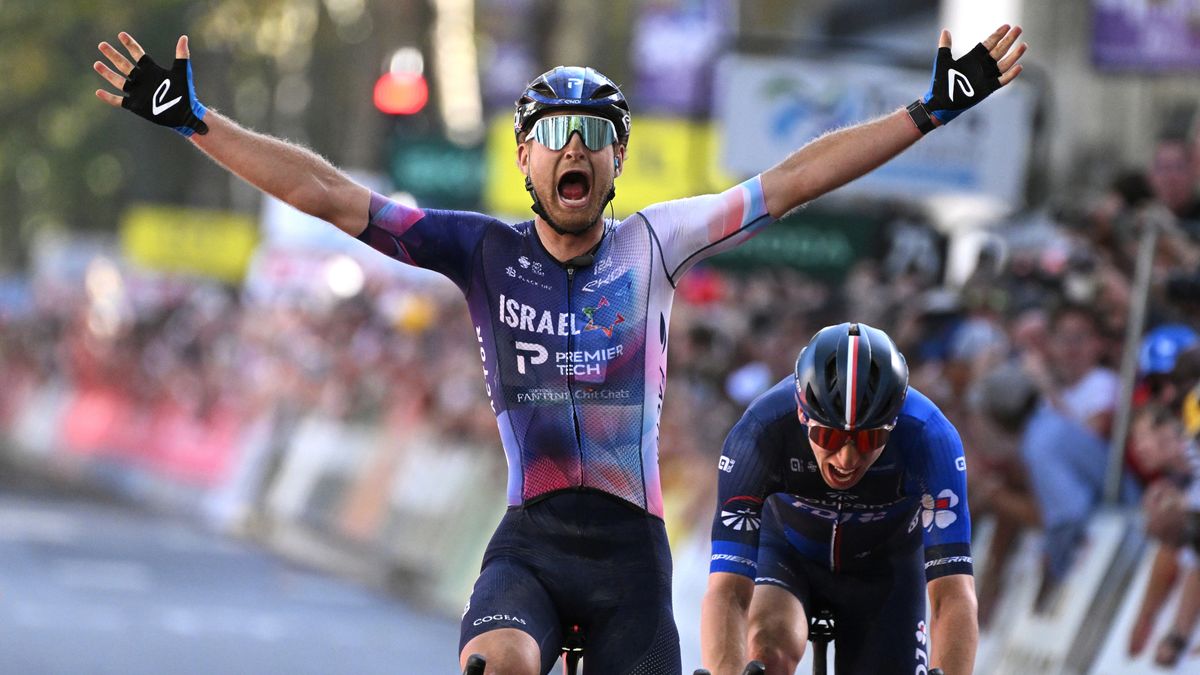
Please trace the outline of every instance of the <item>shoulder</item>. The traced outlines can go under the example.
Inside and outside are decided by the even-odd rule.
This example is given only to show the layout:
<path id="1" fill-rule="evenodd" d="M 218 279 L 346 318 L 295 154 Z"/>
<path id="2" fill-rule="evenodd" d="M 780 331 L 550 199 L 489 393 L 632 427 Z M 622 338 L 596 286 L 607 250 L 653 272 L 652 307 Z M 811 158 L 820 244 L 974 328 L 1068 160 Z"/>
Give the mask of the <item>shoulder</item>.
<path id="1" fill-rule="evenodd" d="M 896 433 L 902 437 L 908 437 L 914 441 L 919 441 L 924 446 L 937 442 L 952 441 L 961 444 L 957 430 L 936 404 L 915 388 L 909 387 L 905 400 L 897 420 Z"/>
<path id="2" fill-rule="evenodd" d="M 1111 369 L 1104 367 L 1098 367 L 1091 370 L 1080 382 L 1077 386 L 1081 389 L 1099 389 L 1108 390 L 1119 386 L 1119 377 L 1117 373 Z"/>
<path id="3" fill-rule="evenodd" d="M 736 440 L 742 442 L 756 440 L 767 433 L 769 429 L 795 421 L 798 425 L 792 380 L 790 375 L 756 398 L 748 407 L 730 432 L 729 437 L 731 441 Z"/>
<path id="4" fill-rule="evenodd" d="M 766 212 L 760 176 L 757 175 L 721 192 L 692 196 L 656 203 L 642 209 L 639 213 L 653 226 L 657 225 L 660 221 L 671 222 L 691 216 L 700 218 L 704 223 L 721 214 L 726 214 L 740 222 L 744 221 L 749 214 L 756 218 Z"/>

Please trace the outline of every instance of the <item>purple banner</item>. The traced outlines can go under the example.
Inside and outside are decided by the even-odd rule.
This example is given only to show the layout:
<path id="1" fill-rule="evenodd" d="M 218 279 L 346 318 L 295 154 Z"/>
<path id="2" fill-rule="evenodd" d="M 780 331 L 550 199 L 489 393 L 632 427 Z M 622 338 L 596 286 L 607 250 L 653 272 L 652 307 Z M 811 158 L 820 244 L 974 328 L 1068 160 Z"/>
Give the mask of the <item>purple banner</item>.
<path id="1" fill-rule="evenodd" d="M 632 61 L 636 85 L 631 99 L 640 111 L 677 115 L 688 115 L 706 112 L 711 102 L 711 71 L 715 57 L 727 38 L 734 7 L 728 0 L 657 0 L 642 4 L 634 26 L 632 41 Z"/>
<path id="2" fill-rule="evenodd" d="M 1093 61 L 1097 68 L 1104 70 L 1145 71 L 1200 70 L 1200 0 L 1094 0 L 1093 43 L 1092 47 Z"/>

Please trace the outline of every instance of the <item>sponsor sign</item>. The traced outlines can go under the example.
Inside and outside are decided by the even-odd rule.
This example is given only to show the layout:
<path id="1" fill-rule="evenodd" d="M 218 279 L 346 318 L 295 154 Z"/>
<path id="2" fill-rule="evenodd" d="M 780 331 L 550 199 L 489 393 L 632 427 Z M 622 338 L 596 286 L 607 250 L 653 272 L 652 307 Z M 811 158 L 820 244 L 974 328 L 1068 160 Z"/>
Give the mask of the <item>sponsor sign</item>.
<path id="1" fill-rule="evenodd" d="M 1195 0 L 1093 0 L 1093 25 L 1092 56 L 1094 64 L 1100 69 L 1109 70 L 1139 71 L 1200 70 L 1200 4 Z"/>
<path id="2" fill-rule="evenodd" d="M 929 69 L 903 68 L 877 63 L 843 63 L 826 60 L 734 55 L 724 57 L 718 65 L 714 107 L 722 129 L 721 167 L 739 175 L 753 175 L 773 166 L 806 143 L 828 131 L 888 114 L 905 105 L 929 87 Z M 1032 90 L 1016 82 L 871 173 L 839 189 L 839 193 L 881 197 L 908 197 L 954 194 L 986 197 L 1012 209 L 1021 205 L 1029 157 L 1034 99 Z"/>
<path id="3" fill-rule="evenodd" d="M 156 205 L 136 205 L 126 211 L 120 221 L 120 240 L 123 253 L 136 264 L 145 268 L 169 272 L 195 274 L 233 283 L 240 282 L 245 275 L 252 255 L 259 241 L 258 229 L 254 219 L 236 213 Z"/>

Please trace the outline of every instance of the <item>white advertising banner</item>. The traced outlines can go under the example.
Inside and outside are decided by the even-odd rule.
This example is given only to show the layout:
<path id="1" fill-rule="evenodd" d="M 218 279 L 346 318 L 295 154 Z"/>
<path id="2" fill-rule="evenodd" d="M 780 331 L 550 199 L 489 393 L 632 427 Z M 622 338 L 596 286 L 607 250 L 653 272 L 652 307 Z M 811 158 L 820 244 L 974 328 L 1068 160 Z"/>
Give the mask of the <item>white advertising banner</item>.
<path id="1" fill-rule="evenodd" d="M 715 114 L 720 121 L 722 136 L 721 167 L 740 175 L 752 175 L 773 166 L 794 150 L 829 130 L 876 118 L 911 103 L 928 89 L 930 72 L 884 65 L 809 59 L 732 55 L 723 58 L 717 66 Z M 866 196 L 917 198 L 951 194 L 990 198 L 1013 208 L 1021 206 L 1028 165 L 1035 98 L 1031 89 L 1014 82 L 883 166 L 840 190 Z"/>

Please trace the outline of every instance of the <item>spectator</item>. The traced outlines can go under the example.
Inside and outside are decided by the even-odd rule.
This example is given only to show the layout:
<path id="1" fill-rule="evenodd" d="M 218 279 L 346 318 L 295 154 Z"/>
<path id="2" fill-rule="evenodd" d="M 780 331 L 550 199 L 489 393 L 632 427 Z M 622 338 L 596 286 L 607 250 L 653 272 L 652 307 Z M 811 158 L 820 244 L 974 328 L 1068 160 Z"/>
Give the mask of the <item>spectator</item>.
<path id="1" fill-rule="evenodd" d="M 1167 136 L 1159 140 L 1155 148 L 1148 175 L 1155 196 L 1180 222 L 1181 227 L 1188 233 L 1194 242 L 1200 243 L 1200 196 L 1196 192 L 1200 166 L 1193 154 L 1193 149 L 1184 138 Z"/>
<path id="2" fill-rule="evenodd" d="M 973 409 L 979 413 L 970 418 L 970 430 L 964 437 L 969 462 L 968 487 L 973 521 L 989 515 L 994 518 L 995 524 L 986 559 L 982 561 L 977 591 L 980 625 L 987 626 L 1005 589 L 1004 582 L 1009 562 L 1021 533 L 1028 529 L 1041 527 L 1040 508 L 1031 490 L 1028 471 L 1019 453 L 1020 432 L 1039 403 L 1037 388 L 1016 362 L 1001 365 L 982 377 L 970 396 Z"/>
<path id="3" fill-rule="evenodd" d="M 1200 569 L 1196 562 L 1196 554 L 1200 552 L 1200 459 L 1195 438 L 1189 443 L 1185 441 L 1181 425 L 1172 415 L 1161 415 L 1159 409 L 1149 406 L 1144 416 L 1153 430 L 1153 435 L 1144 443 L 1158 447 L 1142 449 L 1161 462 L 1165 474 L 1147 490 L 1143 504 L 1149 534 L 1160 541 L 1139 612 L 1130 636 L 1129 651 L 1132 656 L 1140 653 L 1148 642 L 1155 622 L 1172 588 L 1181 575 L 1180 601 L 1168 631 L 1158 642 L 1154 656 L 1155 664 L 1166 667 L 1175 667 L 1191 640 L 1200 614 Z"/>
<path id="4" fill-rule="evenodd" d="M 1116 374 L 1099 362 L 1105 344 L 1095 315 L 1081 306 L 1064 306 L 1051 323 L 1049 354 L 1054 361 L 1048 364 L 1043 356 L 1031 352 L 1024 355 L 1024 367 L 1040 391 L 1042 400 L 1024 429 L 1020 448 L 1038 500 L 1045 531 L 1043 582 L 1039 595 L 1039 607 L 1043 607 L 1070 568 L 1076 549 L 1083 539 L 1089 515 L 1104 495 L 1108 454 L 1106 441 L 1117 400 L 1118 382 Z M 1131 500 L 1137 487 L 1127 479 L 1122 488 L 1122 499 Z"/>

